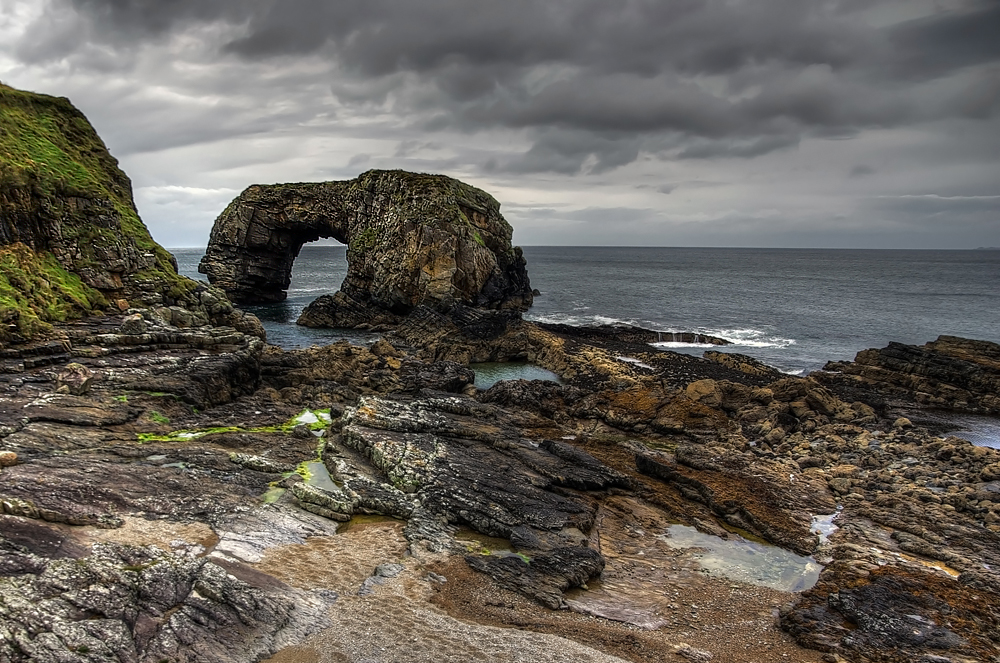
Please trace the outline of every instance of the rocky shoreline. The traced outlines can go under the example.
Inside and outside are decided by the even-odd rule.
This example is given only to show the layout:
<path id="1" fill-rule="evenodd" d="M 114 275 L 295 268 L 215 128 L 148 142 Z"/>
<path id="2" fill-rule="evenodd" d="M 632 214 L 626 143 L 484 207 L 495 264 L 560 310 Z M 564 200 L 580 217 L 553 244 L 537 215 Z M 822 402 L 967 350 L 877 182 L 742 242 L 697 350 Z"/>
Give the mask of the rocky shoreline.
<path id="1" fill-rule="evenodd" d="M 299 351 L 283 351 L 232 328 L 175 326 L 151 309 L 66 326 L 57 341 L 6 349 L 0 388 L 4 468 L 0 473 L 0 605 L 3 660 L 253 660 L 325 633 L 337 596 L 322 587 L 296 587 L 283 581 L 270 551 L 338 538 L 337 529 L 375 515 L 402 522 L 393 535 L 403 548 L 403 563 L 429 610 L 436 595 L 457 616 L 468 620 L 475 601 L 453 584 L 445 595 L 432 578 L 474 574 L 464 585 L 514 593 L 510 610 L 481 605 L 480 622 L 511 625 L 511 615 L 556 609 L 539 630 L 572 638 L 580 628 L 568 614 L 601 615 L 579 642 L 626 660 L 647 660 L 616 642 L 610 631 L 658 625 L 648 651 L 671 653 L 671 600 L 643 595 L 637 587 L 665 595 L 692 582 L 646 560 L 672 560 L 662 533 L 673 522 L 727 539 L 742 534 L 814 558 L 824 565 L 816 586 L 783 599 L 778 623 L 797 643 L 837 661 L 990 660 L 997 655 L 1000 551 L 1000 452 L 922 429 L 903 417 L 927 408 L 927 377 L 903 379 L 898 365 L 872 372 L 874 350 L 805 378 L 786 377 L 738 355 L 713 353 L 703 359 L 651 349 L 630 330 L 602 333 L 601 346 L 580 342 L 581 332 L 547 329 L 513 318 L 484 335 L 480 318 L 420 337 L 417 320 L 367 349 L 342 343 Z M 950 406 L 980 413 L 990 394 L 968 389 L 996 377 L 995 345 L 945 338 L 910 352 L 935 368 L 936 394 L 966 389 Z M 464 360 L 489 350 L 495 358 L 524 357 L 562 376 L 566 383 L 505 381 L 478 392 Z M 834 514 L 836 531 L 823 541 L 813 531 L 814 517 Z M 728 646 L 702 644 L 719 660 L 754 660 Z M 793 660 L 819 660 L 774 632 Z M 565 593 L 598 580 L 600 601 Z M 730 581 L 715 581 L 714 592 L 733 586 L 757 596 L 766 590 Z M 373 559 L 367 584 L 373 596 L 383 591 Z"/>
<path id="2" fill-rule="evenodd" d="M 1000 345 L 945 336 L 920 347 L 891 344 L 804 377 L 789 377 L 749 357 L 712 350 L 698 357 L 654 349 L 659 333 L 630 327 L 579 328 L 528 323 L 520 315 L 533 301 L 525 264 L 495 198 L 449 177 L 372 170 L 351 181 L 250 187 L 219 216 L 202 266 L 219 288 L 183 278 L 137 217 L 129 180 L 70 101 L 0 87 L 0 106 L 17 124 L 3 138 L 0 207 L 0 663 L 271 661 L 275 663 L 435 661 L 776 661 L 967 663 L 1000 659 L 1000 452 L 949 435 L 942 411 L 998 419 Z M 336 294 L 318 301 L 303 323 L 352 326 L 384 332 L 369 348 L 342 343 L 291 351 L 268 345 L 260 322 L 229 301 L 281 301 L 292 261 L 302 244 L 323 235 L 348 243 L 348 277 Z M 470 363 L 528 361 L 556 374 L 562 382 L 509 380 L 479 391 Z M 723 346 L 725 339 L 680 336 L 683 340 Z"/>

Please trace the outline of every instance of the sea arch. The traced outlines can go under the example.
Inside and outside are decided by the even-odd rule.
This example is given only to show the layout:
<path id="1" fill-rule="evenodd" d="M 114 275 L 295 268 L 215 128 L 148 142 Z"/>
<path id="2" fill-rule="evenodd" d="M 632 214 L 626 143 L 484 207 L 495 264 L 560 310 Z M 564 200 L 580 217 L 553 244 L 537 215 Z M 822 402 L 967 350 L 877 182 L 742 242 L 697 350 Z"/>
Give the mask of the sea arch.
<path id="1" fill-rule="evenodd" d="M 250 186 L 227 206 L 213 226 L 207 251 L 198 268 L 212 284 L 224 289 L 235 303 L 254 304 L 283 301 L 290 283 L 293 263 L 304 244 L 328 237 L 347 245 L 347 275 L 337 296 L 359 306 L 404 315 L 421 304 L 444 312 L 460 305 L 494 309 L 527 309 L 533 300 L 522 250 L 511 245 L 513 230 L 500 213 L 498 202 L 486 192 L 447 176 L 373 170 L 347 181 Z"/>

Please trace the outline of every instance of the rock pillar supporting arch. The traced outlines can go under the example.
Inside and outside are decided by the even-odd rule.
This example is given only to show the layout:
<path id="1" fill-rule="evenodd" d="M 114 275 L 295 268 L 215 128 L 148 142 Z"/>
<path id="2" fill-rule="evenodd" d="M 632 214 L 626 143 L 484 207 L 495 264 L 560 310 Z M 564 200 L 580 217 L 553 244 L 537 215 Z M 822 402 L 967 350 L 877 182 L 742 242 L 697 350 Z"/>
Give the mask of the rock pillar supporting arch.
<path id="1" fill-rule="evenodd" d="M 294 261 L 302 245 L 320 238 L 333 238 L 347 245 L 348 272 L 339 292 L 329 299 L 325 318 L 330 326 L 357 326 L 365 324 L 364 317 L 402 316 L 421 304 L 443 312 L 460 305 L 492 309 L 526 309 L 532 304 L 532 293 L 521 249 L 511 246 L 512 229 L 499 212 L 499 203 L 486 192 L 446 176 L 409 173 L 402 171 L 368 171 L 352 181 L 251 186 L 232 202 L 215 222 L 207 251 L 198 269 L 238 303 L 266 303 L 284 300 Z"/>

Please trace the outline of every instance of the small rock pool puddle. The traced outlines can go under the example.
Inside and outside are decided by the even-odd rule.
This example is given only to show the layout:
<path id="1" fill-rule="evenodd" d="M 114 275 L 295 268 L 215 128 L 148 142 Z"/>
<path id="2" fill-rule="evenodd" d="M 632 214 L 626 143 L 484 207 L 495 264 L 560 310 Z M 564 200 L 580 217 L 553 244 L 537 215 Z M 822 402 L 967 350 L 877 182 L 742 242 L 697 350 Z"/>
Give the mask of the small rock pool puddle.
<path id="1" fill-rule="evenodd" d="M 466 546 L 466 550 L 471 554 L 489 555 L 503 557 L 516 556 L 526 561 L 531 558 L 517 552 L 509 540 L 481 534 L 469 528 L 462 527 L 454 533 L 454 537 L 458 542 Z"/>
<path id="2" fill-rule="evenodd" d="M 305 464 L 308 474 L 304 479 L 307 484 L 333 492 L 339 492 L 339 489 L 330 475 L 325 465 L 322 461 L 310 461 Z"/>
<path id="3" fill-rule="evenodd" d="M 725 577 L 731 580 L 765 587 L 786 592 L 801 592 L 815 585 L 822 567 L 814 558 L 798 555 L 778 547 L 759 543 L 734 535 L 727 539 L 703 533 L 692 527 L 681 525 L 671 525 L 660 539 L 672 548 L 684 548 L 699 549 L 693 556 L 703 571 L 709 575 Z"/>
<path id="4" fill-rule="evenodd" d="M 473 363 L 468 366 L 475 372 L 475 385 L 478 389 L 485 390 L 502 380 L 548 380 L 562 383 L 560 377 L 552 372 L 533 364 L 525 362 L 490 362 L 486 363 Z"/>
<path id="5" fill-rule="evenodd" d="M 602 540 L 609 563 L 600 579 L 590 581 L 585 588 L 575 589 L 565 593 L 570 610 L 630 624 L 646 630 L 658 629 L 671 622 L 682 623 L 686 607 L 675 602 L 678 592 L 716 591 L 704 587 L 703 582 L 741 583 L 730 589 L 745 585 L 761 587 L 789 593 L 805 591 L 816 583 L 822 567 L 814 558 L 797 555 L 777 547 L 752 541 L 735 534 L 726 539 L 703 533 L 692 527 L 674 524 L 647 538 L 645 544 L 636 539 L 618 541 Z M 818 527 L 833 530 L 832 516 L 820 516 Z"/>

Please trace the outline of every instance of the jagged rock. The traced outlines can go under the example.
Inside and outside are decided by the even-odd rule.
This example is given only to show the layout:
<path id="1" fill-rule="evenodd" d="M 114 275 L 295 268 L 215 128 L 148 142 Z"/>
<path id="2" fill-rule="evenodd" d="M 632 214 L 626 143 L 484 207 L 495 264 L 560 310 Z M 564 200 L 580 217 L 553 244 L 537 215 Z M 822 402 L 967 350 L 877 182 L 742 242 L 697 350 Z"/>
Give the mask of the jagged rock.
<path id="1" fill-rule="evenodd" d="M 933 342 L 920 346 L 911 346 L 893 342 L 883 349 L 870 349 L 859 352 L 854 362 L 829 362 L 822 371 L 814 374 L 815 378 L 835 388 L 863 388 L 887 398 L 904 398 L 915 404 L 983 414 L 1000 415 L 1000 344 L 943 335 Z"/>
<path id="2" fill-rule="evenodd" d="M 782 375 L 780 371 L 753 358 L 742 354 L 713 351 L 707 351 L 702 355 L 709 360 L 751 375 L 766 377 L 772 380 L 780 379 Z"/>
<path id="3" fill-rule="evenodd" d="M 486 308 L 522 310 L 531 305 L 532 297 L 521 249 L 511 246 L 512 229 L 499 213 L 499 203 L 485 192 L 445 176 L 408 173 L 401 171 L 369 171 L 351 181 L 249 187 L 216 220 L 200 271 L 238 302 L 282 301 L 290 281 L 293 262 L 303 244 L 327 236 L 347 245 L 348 272 L 338 294 L 315 301 L 302 315 L 299 324 L 344 327 L 386 328 L 419 305 L 445 312 L 458 304 Z"/>
<path id="4" fill-rule="evenodd" d="M 147 325 L 140 313 L 136 313 L 126 317 L 123 321 L 119 329 L 120 333 L 125 334 L 144 334 L 147 330 Z"/>
<path id="5" fill-rule="evenodd" d="M 466 560 L 471 567 L 488 575 L 504 587 L 527 594 L 553 610 L 566 606 L 562 594 L 567 589 L 584 585 L 592 578 L 600 575 L 605 566 L 605 561 L 598 551 L 586 547 L 572 548 L 566 547 L 547 553 L 537 554 L 526 560 L 516 555 L 507 556 L 467 555 Z"/>
<path id="6" fill-rule="evenodd" d="M 307 484 L 303 481 L 293 484 L 291 490 L 304 509 L 330 519 L 345 522 L 349 520 L 354 511 L 354 503 L 350 496 L 340 490 L 334 491 Z"/>
<path id="7" fill-rule="evenodd" d="M 406 361 L 401 365 L 400 378 L 406 390 L 413 393 L 423 390 L 441 391 L 455 393 L 461 393 L 474 384 L 475 374 L 469 367 L 450 361 L 437 361 L 429 364 L 422 362 Z"/>
<path id="8" fill-rule="evenodd" d="M 732 341 L 708 335 L 689 332 L 659 332 L 645 329 L 637 326 L 624 324 L 601 325 L 577 327 L 563 324 L 545 323 L 540 323 L 540 327 L 552 332 L 591 342 L 603 342 L 614 341 L 622 343 L 643 344 L 662 342 L 674 342 L 719 345 L 731 345 Z"/>
<path id="9" fill-rule="evenodd" d="M 713 653 L 703 650 L 697 649 L 683 642 L 682 644 L 678 645 L 675 651 L 676 654 L 694 663 L 706 663 L 714 658 Z"/>
<path id="10" fill-rule="evenodd" d="M 59 373 L 56 379 L 56 391 L 64 391 L 67 393 L 75 395 L 82 395 L 89 391 L 91 385 L 96 376 L 94 372 L 79 363 L 74 362 L 66 365 Z"/>
<path id="11" fill-rule="evenodd" d="M 345 480 L 344 489 L 352 498 L 355 512 L 375 514 L 389 516 L 405 520 L 411 517 L 415 508 L 415 502 L 412 497 L 390 485 L 360 476 Z"/>
<path id="12" fill-rule="evenodd" d="M 343 415 L 343 444 L 361 452 L 402 491 L 416 494 L 423 510 L 418 519 L 425 522 L 437 516 L 447 522 L 467 525 L 480 533 L 514 540 L 532 555 L 531 569 L 524 569 L 504 560 L 469 558 L 471 564 L 509 586 L 557 608 L 561 603 L 561 590 L 584 583 L 603 568 L 603 559 L 596 551 L 582 547 L 571 532 L 589 531 L 594 521 L 593 506 L 561 489 L 566 487 L 584 491 L 629 486 L 629 480 L 577 448 L 552 440 L 536 445 L 523 440 L 513 431 L 505 431 L 501 423 L 504 412 L 493 406 L 481 405 L 467 398 L 449 396 L 404 402 L 365 397 Z"/>
<path id="13" fill-rule="evenodd" d="M 377 356 L 388 357 L 399 357 L 402 355 L 385 338 L 379 338 L 379 340 L 374 343 L 370 349 L 371 353 Z"/>
<path id="14" fill-rule="evenodd" d="M 250 661 L 275 652 L 290 640 L 300 639 L 326 625 L 323 601 L 288 587 L 255 587 L 239 579 L 214 562 L 171 555 L 155 548 L 105 544 L 96 546 L 93 555 L 76 560 L 58 560 L 49 563 L 39 574 L 0 579 L 0 613 L 5 616 L 0 628 L 0 660 L 15 662 L 54 663 L 61 661 L 112 660 L 130 661 L 189 660 L 192 644 L 200 657 L 216 661 Z"/>
<path id="15" fill-rule="evenodd" d="M 971 591 L 956 580 L 925 570 L 900 569 L 893 566 L 875 567 L 859 575 L 848 564 L 837 563 L 815 589 L 806 592 L 793 605 L 784 607 L 781 614 L 782 626 L 805 644 L 821 650 L 842 653 L 849 660 L 877 657 L 881 660 L 901 663 L 946 654 L 949 660 L 989 660 L 998 653 L 995 640 L 989 636 L 1000 626 L 995 613 L 987 608 L 1000 599 L 994 588 L 981 586 Z M 841 584 L 839 590 L 831 593 L 829 583 L 837 575 Z"/>
<path id="16" fill-rule="evenodd" d="M 242 466 L 256 471 L 273 474 L 281 474 L 294 471 L 296 466 L 286 463 L 276 462 L 270 459 L 264 457 L 251 454 L 234 453 L 230 455 L 230 460 L 235 463 Z"/>

